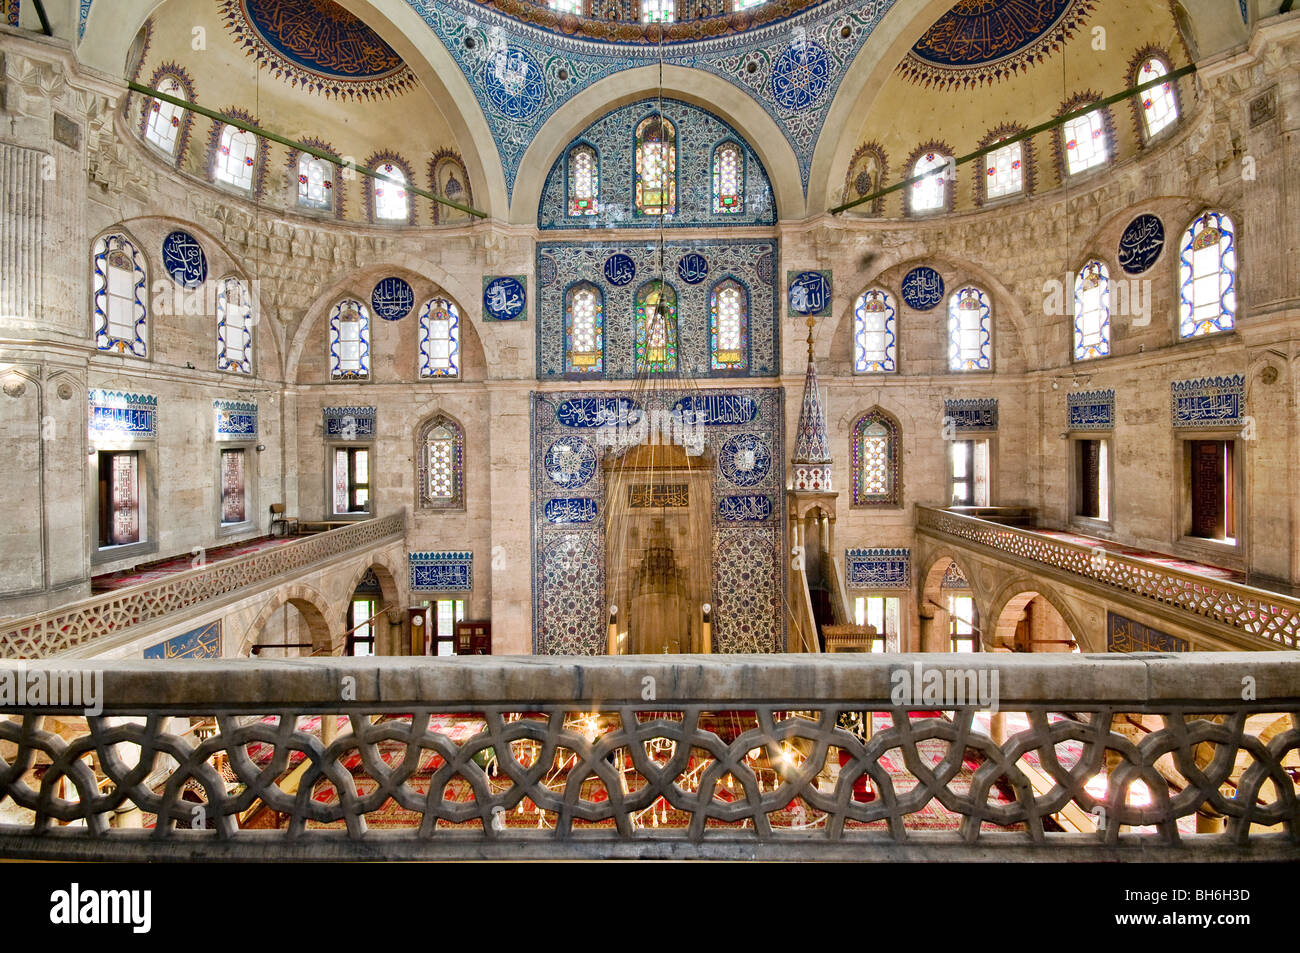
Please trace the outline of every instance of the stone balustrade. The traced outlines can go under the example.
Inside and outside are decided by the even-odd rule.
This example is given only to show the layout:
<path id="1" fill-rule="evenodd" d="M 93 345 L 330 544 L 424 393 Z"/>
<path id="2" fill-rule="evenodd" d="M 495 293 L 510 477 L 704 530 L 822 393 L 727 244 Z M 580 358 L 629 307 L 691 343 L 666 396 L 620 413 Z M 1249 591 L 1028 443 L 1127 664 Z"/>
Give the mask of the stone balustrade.
<path id="1" fill-rule="evenodd" d="M 339 558 L 405 536 L 405 513 L 362 521 L 236 558 L 221 561 L 121 589 L 46 612 L 0 623 L 0 659 L 44 659 L 103 636 L 119 634 L 129 628 L 244 591 L 273 580 L 297 574 L 331 559 Z"/>
<path id="2" fill-rule="evenodd" d="M 1300 857 L 1300 655 L 1277 652 L 1058 656 L 1001 655 L 631 656 L 608 658 L 313 659 L 280 661 L 124 662 L 108 667 L 0 662 L 0 678 L 101 686 L 79 699 L 45 697 L 46 706 L 0 708 L 0 857 L 87 859 L 368 859 L 597 857 L 958 860 L 1275 859 Z"/>

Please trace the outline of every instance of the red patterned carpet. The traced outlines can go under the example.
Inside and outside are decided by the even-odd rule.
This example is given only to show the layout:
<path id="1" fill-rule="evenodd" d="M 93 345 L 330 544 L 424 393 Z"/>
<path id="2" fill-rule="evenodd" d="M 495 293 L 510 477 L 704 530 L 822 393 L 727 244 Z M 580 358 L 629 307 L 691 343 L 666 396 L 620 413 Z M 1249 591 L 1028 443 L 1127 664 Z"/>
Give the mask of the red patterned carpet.
<path id="1" fill-rule="evenodd" d="M 141 564 L 129 569 L 92 577 L 92 592 L 106 592 L 157 580 L 198 567 L 198 555 L 183 555 Z M 302 537 L 260 537 L 250 540 L 205 550 L 201 555 L 206 564 L 247 555 L 288 543 Z"/>

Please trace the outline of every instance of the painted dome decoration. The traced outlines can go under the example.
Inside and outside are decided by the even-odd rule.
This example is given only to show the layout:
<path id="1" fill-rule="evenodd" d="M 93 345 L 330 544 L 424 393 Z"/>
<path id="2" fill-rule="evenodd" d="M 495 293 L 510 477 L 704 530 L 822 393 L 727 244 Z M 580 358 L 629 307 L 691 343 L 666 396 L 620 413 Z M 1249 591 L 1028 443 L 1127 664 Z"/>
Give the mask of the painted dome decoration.
<path id="1" fill-rule="evenodd" d="M 1047 59 L 1081 28 L 1095 8 L 1097 0 L 960 0 L 923 35 L 897 68 L 900 74 L 918 85 L 946 87 L 986 85 L 1020 73 Z"/>
<path id="2" fill-rule="evenodd" d="M 277 0 L 221 0 L 221 16 L 235 41 L 262 68 L 294 86 L 328 97 L 370 99 L 398 95 L 416 86 L 416 78 L 397 53 L 360 19 L 331 0 L 304 0 L 287 4 Z"/>

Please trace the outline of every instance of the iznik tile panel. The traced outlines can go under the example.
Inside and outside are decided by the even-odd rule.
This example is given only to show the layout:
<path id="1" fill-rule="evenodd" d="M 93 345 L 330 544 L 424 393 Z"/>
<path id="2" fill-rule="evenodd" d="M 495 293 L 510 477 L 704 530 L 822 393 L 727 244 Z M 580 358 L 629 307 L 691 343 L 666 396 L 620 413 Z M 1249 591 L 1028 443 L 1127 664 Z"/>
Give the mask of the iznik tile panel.
<path id="1" fill-rule="evenodd" d="M 778 313 L 774 278 L 777 256 L 775 240 L 737 240 L 723 241 L 669 241 L 664 243 L 664 272 L 677 297 L 678 368 L 682 374 L 697 377 L 772 376 L 779 367 L 779 335 L 776 325 Z M 627 379 L 635 376 L 635 306 L 638 289 L 659 276 L 659 247 L 657 243 L 557 242 L 537 245 L 537 308 L 538 377 L 545 380 L 565 377 L 566 293 L 577 282 L 592 282 L 602 292 L 604 379 Z M 712 371 L 710 355 L 710 297 L 714 286 L 727 277 L 736 279 L 748 292 L 748 371 Z M 703 257 L 708 274 L 701 280 L 694 280 L 700 266 L 691 256 Z M 678 266 L 686 260 L 695 270 L 682 275 Z"/>
<path id="2" fill-rule="evenodd" d="M 853 589 L 905 589 L 911 586 L 910 548 L 859 548 L 846 550 L 846 587 Z"/>
<path id="3" fill-rule="evenodd" d="M 1229 428 L 1242 426 L 1244 418 L 1245 386 L 1245 375 L 1236 375 L 1177 381 L 1171 382 L 1171 407 L 1172 423 L 1175 428 Z"/>
<path id="4" fill-rule="evenodd" d="M 427 592 L 467 592 L 473 589 L 473 553 L 469 551 L 411 552 L 408 557 L 411 590 Z"/>
<path id="5" fill-rule="evenodd" d="M 258 433 L 258 404 L 251 402 L 218 400 L 213 402 L 215 425 L 215 439 L 222 440 L 256 439 Z"/>
<path id="6" fill-rule="evenodd" d="M 1074 431 L 1113 430 L 1115 425 L 1115 393 L 1113 389 L 1095 391 L 1071 392 L 1067 394 L 1067 429 Z"/>
<path id="7" fill-rule="evenodd" d="M 785 545 L 784 390 L 777 387 L 696 391 L 667 391 L 648 399 L 628 393 L 581 391 L 532 394 L 533 641 L 536 654 L 599 655 L 606 651 L 606 482 L 603 455 L 616 447 L 644 443 L 652 427 L 661 435 L 692 434 L 692 447 L 714 461 L 710 492 L 714 651 L 719 652 L 781 652 L 786 646 L 785 590 L 787 563 Z"/>
<path id="8" fill-rule="evenodd" d="M 210 659 L 219 658 L 221 654 L 221 644 L 222 622 L 218 619 L 198 628 L 171 638 L 164 642 L 144 650 L 143 658 L 147 660 L 152 659 Z"/>
<path id="9" fill-rule="evenodd" d="M 1107 612 L 1107 650 L 1111 652 L 1185 652 L 1190 649 L 1187 641 L 1111 612 Z"/>
<path id="10" fill-rule="evenodd" d="M 776 208 L 769 179 L 760 159 L 746 140 L 727 123 L 700 108 L 672 99 L 663 100 L 663 116 L 673 124 L 676 134 L 676 212 L 670 216 L 642 215 L 635 211 L 635 131 L 641 121 L 658 110 L 658 100 L 652 99 L 618 108 L 590 125 L 566 147 L 550 170 L 542 194 L 538 224 L 541 229 L 613 227 L 639 227 L 652 228 L 710 224 L 727 225 L 770 225 L 776 222 Z M 740 144 L 743 156 L 743 211 L 739 213 L 713 212 L 712 161 L 714 148 L 727 140 Z M 571 149 L 580 145 L 590 146 L 597 155 L 598 211 L 593 215 L 568 215 L 568 161 Z"/>
<path id="11" fill-rule="evenodd" d="M 326 439 L 345 441 L 372 439 L 377 434 L 377 408 L 373 406 L 354 406 L 350 407 L 323 407 L 323 417 L 324 435 Z"/>
<path id="12" fill-rule="evenodd" d="M 89 402 L 89 433 L 92 441 L 97 438 L 155 439 L 157 435 L 157 397 L 150 395 L 115 392 L 93 389 L 88 392 Z"/>
<path id="13" fill-rule="evenodd" d="M 998 428 L 998 402 L 996 398 L 975 398 L 973 399 L 945 399 L 944 404 L 944 413 L 945 423 L 950 419 L 957 434 L 989 433 L 996 432 Z"/>

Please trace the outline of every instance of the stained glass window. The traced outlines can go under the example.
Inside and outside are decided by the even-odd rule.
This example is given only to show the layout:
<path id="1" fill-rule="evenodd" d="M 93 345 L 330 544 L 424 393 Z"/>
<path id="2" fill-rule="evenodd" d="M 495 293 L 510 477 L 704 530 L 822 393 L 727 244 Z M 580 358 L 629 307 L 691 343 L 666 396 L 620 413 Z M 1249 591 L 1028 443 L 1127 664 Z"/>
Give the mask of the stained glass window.
<path id="1" fill-rule="evenodd" d="M 724 142 L 714 149 L 712 164 L 712 182 L 713 212 L 719 214 L 735 214 L 744 212 L 743 184 L 744 180 L 744 160 L 739 145 L 733 142 Z"/>
<path id="2" fill-rule="evenodd" d="M 880 289 L 871 289 L 859 296 L 855 305 L 854 338 L 854 364 L 856 373 L 896 372 L 896 311 L 893 298 L 889 293 Z"/>
<path id="3" fill-rule="evenodd" d="M 329 348 L 332 380 L 365 379 L 369 377 L 370 339 L 370 313 L 365 305 L 353 299 L 344 299 L 336 304 L 330 314 L 329 323 Z"/>
<path id="4" fill-rule="evenodd" d="M 252 300 L 247 288 L 241 280 L 232 277 L 222 281 L 217 291 L 217 369 L 252 374 L 252 343 L 253 325 Z"/>
<path id="5" fill-rule="evenodd" d="M 381 162 L 373 170 L 394 181 L 387 181 L 383 179 L 372 179 L 372 187 L 374 191 L 374 212 L 376 220 L 389 221 L 409 221 L 409 200 L 406 188 L 406 175 L 400 167 L 391 162 Z"/>
<path id="6" fill-rule="evenodd" d="M 601 292 L 591 283 L 580 283 L 571 287 L 566 295 L 566 373 L 600 373 L 603 369 L 603 302 Z"/>
<path id="7" fill-rule="evenodd" d="M 635 135 L 636 169 L 635 200 L 637 213 L 648 215 L 673 215 L 676 210 L 676 168 L 677 152 L 674 126 L 667 118 L 652 116 L 640 122 Z"/>
<path id="8" fill-rule="evenodd" d="M 747 295 L 743 286 L 736 279 L 727 278 L 715 285 L 710 296 L 711 342 L 712 370 L 732 370 L 745 368 L 747 362 L 747 328 L 748 316 Z"/>
<path id="9" fill-rule="evenodd" d="M 636 339 L 635 344 L 637 373 L 654 373 L 675 372 L 677 368 L 677 296 L 671 285 L 653 280 L 642 286 L 636 297 Z"/>
<path id="10" fill-rule="evenodd" d="M 255 134 L 226 124 L 221 134 L 214 172 L 217 180 L 242 190 L 248 191 L 252 189 L 257 151 L 257 140 Z"/>
<path id="11" fill-rule="evenodd" d="M 998 198 L 1018 193 L 1023 190 L 1023 162 L 1022 143 L 1018 141 L 1002 147 L 986 155 L 986 194 L 989 199 Z"/>
<path id="12" fill-rule="evenodd" d="M 146 277 L 141 258 L 133 242 L 123 234 L 101 236 L 94 245 L 92 287 L 96 342 L 98 350 L 144 357 L 148 354 L 145 338 L 147 321 L 146 296 Z"/>
<path id="13" fill-rule="evenodd" d="M 910 190 L 910 207 L 913 212 L 930 211 L 944 208 L 947 200 L 949 157 L 937 152 L 929 152 L 917 159 L 912 168 L 911 177 L 923 175 L 925 177 L 913 183 Z"/>
<path id="14" fill-rule="evenodd" d="M 764 3 L 769 2 L 769 0 L 732 0 L 732 11 L 738 11 L 748 9 L 755 7 Z"/>
<path id="15" fill-rule="evenodd" d="M 641 0 L 641 19 L 643 23 L 668 23 L 673 22 L 675 15 L 675 0 Z"/>
<path id="16" fill-rule="evenodd" d="M 1074 360 L 1085 360 L 1110 355 L 1110 280 L 1107 266 L 1098 259 L 1087 263 L 1076 276 L 1074 291 Z"/>
<path id="17" fill-rule="evenodd" d="M 548 5 L 557 12 L 578 15 L 583 15 L 583 0 L 548 0 Z"/>
<path id="18" fill-rule="evenodd" d="M 333 175 L 332 163 L 303 153 L 298 160 L 298 201 L 301 206 L 318 209 L 328 209 L 332 207 Z"/>
<path id="19" fill-rule="evenodd" d="M 1099 108 L 1063 123 L 1061 134 L 1064 142 L 1067 171 L 1070 175 L 1077 174 L 1105 163 L 1108 159 L 1109 149 L 1106 137 L 1103 109 Z"/>
<path id="20" fill-rule="evenodd" d="M 244 449 L 223 449 L 221 453 L 221 500 L 222 510 L 221 523 L 226 524 L 244 523 L 246 519 L 245 490 L 245 472 L 244 468 L 245 454 Z"/>
<path id="21" fill-rule="evenodd" d="M 155 99 L 150 102 L 148 118 L 145 131 L 146 140 L 161 149 L 169 156 L 174 156 L 179 139 L 181 127 L 186 111 L 183 107 Z M 188 101 L 185 89 L 177 79 L 169 76 L 162 80 L 157 87 L 159 91 L 175 98 Z"/>
<path id="22" fill-rule="evenodd" d="M 597 154 L 590 146 L 580 145 L 570 151 L 568 159 L 568 187 L 569 191 L 568 214 L 572 216 L 596 215 L 599 210 L 599 175 Z"/>
<path id="23" fill-rule="evenodd" d="M 420 374 L 421 378 L 454 377 L 459 376 L 459 339 L 460 317 L 458 308 L 454 303 L 438 296 L 424 303 L 419 316 L 419 336 Z"/>
<path id="24" fill-rule="evenodd" d="M 854 424 L 852 441 L 853 481 L 853 506 L 899 506 L 898 479 L 898 425 L 890 416 L 876 408 L 862 415 Z"/>
<path id="25" fill-rule="evenodd" d="M 988 297 L 984 292 L 974 287 L 964 287 L 952 294 L 949 300 L 949 369 L 954 371 L 991 370 L 992 347 L 991 342 L 991 308 Z"/>
<path id="26" fill-rule="evenodd" d="M 1184 339 L 1232 329 L 1235 325 L 1237 258 L 1235 248 L 1235 228 L 1231 218 L 1222 212 L 1206 212 L 1195 220 L 1185 232 L 1179 261 L 1180 283 L 1180 337 Z"/>
<path id="27" fill-rule="evenodd" d="M 1141 106 L 1145 130 L 1148 139 L 1155 136 L 1178 119 L 1178 106 L 1171 83 L 1164 83 L 1146 90 L 1142 95 Z M 1157 58 L 1150 58 L 1142 65 L 1136 78 L 1136 85 L 1143 85 L 1166 75 L 1168 71 L 1166 65 Z"/>
<path id="28" fill-rule="evenodd" d="M 420 432 L 421 458 L 417 478 L 420 489 L 420 502 L 423 507 L 442 509 L 453 508 L 458 509 L 463 506 L 463 462 L 464 440 L 463 430 L 454 419 L 439 413 L 424 424 Z"/>

